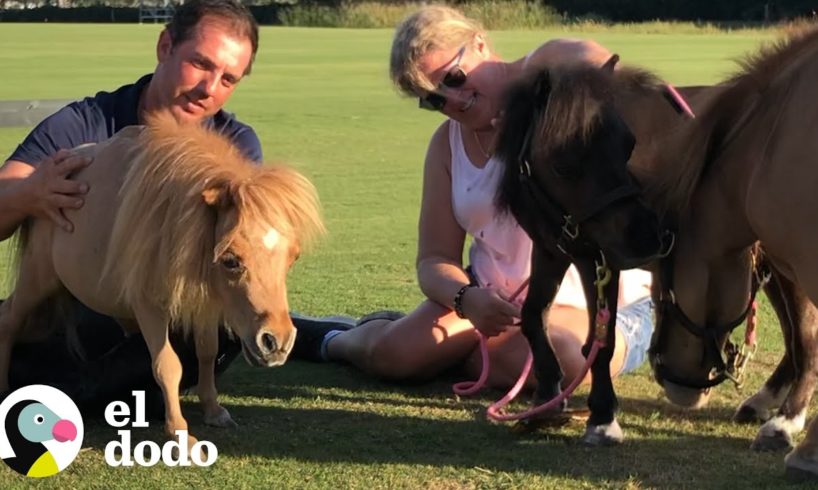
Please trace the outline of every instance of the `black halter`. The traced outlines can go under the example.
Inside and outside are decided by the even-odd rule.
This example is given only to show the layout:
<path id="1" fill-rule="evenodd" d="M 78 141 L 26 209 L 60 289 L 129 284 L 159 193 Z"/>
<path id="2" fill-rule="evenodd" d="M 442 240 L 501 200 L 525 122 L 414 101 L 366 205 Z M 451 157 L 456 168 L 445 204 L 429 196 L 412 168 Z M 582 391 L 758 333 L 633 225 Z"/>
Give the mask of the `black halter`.
<path id="1" fill-rule="evenodd" d="M 557 248 L 565 254 L 571 256 L 569 252 L 575 244 L 580 234 L 580 227 L 583 223 L 597 215 L 613 203 L 635 196 L 640 195 L 640 189 L 631 182 L 613 189 L 591 200 L 583 207 L 577 210 L 566 210 L 549 195 L 533 177 L 528 157 L 530 150 L 530 145 L 535 125 L 531 124 L 528 128 L 521 148 L 517 158 L 519 169 L 519 177 L 523 188 L 539 212 L 543 213 L 549 222 L 556 224 L 562 229 L 557 241 Z"/>
<path id="2" fill-rule="evenodd" d="M 672 250 L 670 255 L 660 261 L 659 270 L 662 289 L 659 304 L 661 322 L 672 315 L 689 333 L 703 340 L 702 366 L 710 359 L 714 368 L 718 371 L 713 379 L 694 379 L 674 374 L 657 356 L 654 366 L 655 373 L 662 379 L 687 388 L 700 389 L 710 388 L 732 378 L 719 345 L 719 339 L 728 336 L 725 349 L 728 353 L 736 349 L 729 340 L 730 333 L 744 322 L 750 312 L 758 290 L 768 281 L 770 273 L 765 268 L 759 272 L 760 267 L 754 267 L 749 304 L 740 316 L 734 320 L 722 325 L 709 325 L 701 326 L 692 321 L 684 312 L 676 301 L 673 286 L 674 254 Z M 659 333 L 657 341 L 651 348 L 652 353 L 656 354 L 664 349 L 667 339 L 666 329 L 657 324 Z"/>

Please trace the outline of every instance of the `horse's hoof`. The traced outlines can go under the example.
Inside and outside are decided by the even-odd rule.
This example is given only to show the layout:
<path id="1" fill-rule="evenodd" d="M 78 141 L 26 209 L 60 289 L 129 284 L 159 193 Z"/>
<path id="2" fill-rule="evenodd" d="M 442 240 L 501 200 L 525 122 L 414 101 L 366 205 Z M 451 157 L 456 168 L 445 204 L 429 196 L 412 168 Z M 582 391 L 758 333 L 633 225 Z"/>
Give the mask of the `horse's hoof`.
<path id="1" fill-rule="evenodd" d="M 212 415 L 205 415 L 204 419 L 205 425 L 223 428 L 237 428 L 238 426 L 232 418 L 229 413 L 225 408 L 220 406 L 218 411 Z"/>
<path id="2" fill-rule="evenodd" d="M 563 399 L 560 403 L 553 407 L 549 410 L 541 413 L 548 417 L 550 413 L 551 415 L 556 414 L 562 413 L 567 411 L 568 403 L 568 399 Z M 542 398 L 538 396 L 535 396 L 532 401 L 531 406 L 538 407 L 550 401 L 554 398 Z M 538 415 L 534 417 L 541 416 Z"/>
<path id="3" fill-rule="evenodd" d="M 186 441 L 180 440 L 179 445 L 186 444 L 187 448 L 187 455 L 191 454 L 194 446 L 198 441 L 198 439 L 188 433 Z M 171 458 L 178 461 L 181 458 L 180 449 L 178 445 L 174 445 L 171 448 Z M 172 440 L 176 440 L 174 437 Z"/>
<path id="4" fill-rule="evenodd" d="M 189 454 L 193 449 L 194 445 L 198 442 L 197 438 L 191 435 L 188 435 L 188 439 L 187 441 Z"/>
<path id="5" fill-rule="evenodd" d="M 612 423 L 595 426 L 589 424 L 586 428 L 585 433 L 582 438 L 582 442 L 586 445 L 596 447 L 617 445 L 622 443 L 624 439 L 623 433 L 616 419 L 611 422 Z"/>
<path id="6" fill-rule="evenodd" d="M 785 458 L 785 462 L 786 468 L 785 472 L 787 479 L 795 482 L 812 481 L 818 480 L 818 463 L 814 461 L 804 459 L 798 454 L 797 449 L 788 454 Z"/>
<path id="7" fill-rule="evenodd" d="M 765 422 L 770 418 L 768 413 L 766 418 L 761 414 L 756 411 L 756 409 L 749 405 L 742 404 L 737 410 L 733 416 L 733 421 L 737 423 L 746 424 L 756 424 Z"/>
<path id="8" fill-rule="evenodd" d="M 778 415 L 772 418 L 762 425 L 750 448 L 756 451 L 776 451 L 793 447 L 793 436 L 803 430 L 805 422 L 805 415 L 802 411 L 800 414 L 794 417 L 788 418 L 782 415 Z"/>
<path id="9" fill-rule="evenodd" d="M 769 434 L 759 433 L 751 444 L 751 448 L 753 451 L 764 452 L 771 452 L 791 449 L 794 446 L 790 435 L 783 431 L 777 431 L 773 434 Z"/>
<path id="10" fill-rule="evenodd" d="M 810 471 L 799 468 L 787 466 L 785 472 L 785 477 L 790 481 L 796 483 L 804 482 L 809 481 L 814 481 L 818 479 L 818 474 L 814 473 Z"/>
<path id="11" fill-rule="evenodd" d="M 589 410 L 585 409 L 568 409 L 558 412 L 546 412 L 533 417 L 518 420 L 511 428 L 512 432 L 518 434 L 525 434 L 534 432 L 541 429 L 550 428 L 558 428 L 573 423 L 582 422 L 586 422 L 590 414 Z"/>

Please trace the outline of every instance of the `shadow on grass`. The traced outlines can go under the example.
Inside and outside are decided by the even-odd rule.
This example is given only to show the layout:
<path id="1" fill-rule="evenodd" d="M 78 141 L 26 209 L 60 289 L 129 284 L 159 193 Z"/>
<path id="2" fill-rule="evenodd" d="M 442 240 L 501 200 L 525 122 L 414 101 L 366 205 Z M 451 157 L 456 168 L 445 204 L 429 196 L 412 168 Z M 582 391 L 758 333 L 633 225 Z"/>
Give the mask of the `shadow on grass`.
<path id="1" fill-rule="evenodd" d="M 498 390 L 486 389 L 476 395 L 459 397 L 452 393 L 452 384 L 467 379 L 457 372 L 451 372 L 427 383 L 397 383 L 373 379 L 353 367 L 334 364 L 316 364 L 295 361 L 274 370 L 262 370 L 241 365 L 231 367 L 230 371 L 219 381 L 220 393 L 237 397 L 272 398 L 287 400 L 299 398 L 312 399 L 318 396 L 328 402 L 367 402 L 384 405 L 426 408 L 480 410 L 481 416 L 489 404 L 501 398 L 505 393 Z M 690 422 L 730 421 L 735 409 L 727 406 L 709 406 L 701 410 L 689 410 L 674 405 L 663 398 L 624 398 L 620 395 L 620 413 L 638 412 L 643 413 L 660 412 L 662 416 Z M 583 393 L 572 397 L 571 407 L 586 407 L 587 387 Z M 529 399 L 530 394 L 522 393 L 517 397 L 524 402 Z M 521 402 L 519 408 L 526 408 Z"/>
<path id="2" fill-rule="evenodd" d="M 257 460 L 262 465 L 285 459 L 317 464 L 408 465 L 467 472 L 524 473 L 582 479 L 602 486 L 631 477 L 648 486 L 687 486 L 691 481 L 712 483 L 717 488 L 731 481 L 752 481 L 754 486 L 775 486 L 782 483 L 783 455 L 751 453 L 747 436 L 736 435 L 730 423 L 731 410 L 718 408 L 693 412 L 680 410 L 663 401 L 625 398 L 620 401 L 624 412 L 620 417 L 627 441 L 619 447 L 589 448 L 581 444 L 582 424 L 523 435 L 513 433 L 508 426 L 489 423 L 482 417 L 488 397 L 465 401 L 453 400 L 448 381 L 416 386 L 400 386 L 366 379 L 356 371 L 335 366 L 291 363 L 288 369 L 264 370 L 234 367 L 220 381 L 225 404 L 240 426 L 234 430 L 203 427 L 201 411 L 195 403 L 184 403 L 183 410 L 196 437 L 216 443 L 221 457 Z M 117 433 L 102 420 L 87 420 L 85 445 L 102 450 Z M 150 429 L 132 431 L 132 440 L 162 441 L 161 423 L 152 421 Z M 463 416 L 463 410 L 474 412 L 477 420 Z M 585 404 L 581 396 L 576 405 Z"/>
<path id="3" fill-rule="evenodd" d="M 202 427 L 200 414 L 189 403 L 184 408 L 195 436 L 216 443 L 221 457 L 258 458 L 261 462 L 289 459 L 312 463 L 393 464 L 414 465 L 470 471 L 478 468 L 489 472 L 526 473 L 584 479 L 603 483 L 614 479 L 635 478 L 648 485 L 679 485 L 685 483 L 685 472 L 695 472 L 695 481 L 726 481 L 752 481 L 757 484 L 778 482 L 782 468 L 782 454 L 751 454 L 747 439 L 720 435 L 693 434 L 673 429 L 646 429 L 650 434 L 643 437 L 632 437 L 643 432 L 637 424 L 623 424 L 629 439 L 620 447 L 589 448 L 580 444 L 581 425 L 560 429 L 552 433 L 514 434 L 505 426 L 467 420 L 445 420 L 415 416 L 388 416 L 364 411 L 256 406 L 227 406 L 240 425 L 238 429 L 226 430 Z M 92 421 L 89 425 L 85 444 L 102 450 L 115 433 L 101 421 Z M 133 440 L 162 440 L 160 424 L 151 424 L 150 430 L 133 432 Z M 706 454 L 718 454 L 718 461 L 707 460 Z"/>

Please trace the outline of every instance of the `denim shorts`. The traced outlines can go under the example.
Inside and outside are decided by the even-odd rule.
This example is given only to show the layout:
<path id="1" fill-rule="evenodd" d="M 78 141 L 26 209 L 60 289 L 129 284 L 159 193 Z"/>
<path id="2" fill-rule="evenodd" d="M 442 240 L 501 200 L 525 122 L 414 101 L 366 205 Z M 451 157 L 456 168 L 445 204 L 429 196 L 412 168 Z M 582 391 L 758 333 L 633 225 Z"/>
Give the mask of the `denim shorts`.
<path id="1" fill-rule="evenodd" d="M 652 337 L 654 321 L 654 306 L 650 297 L 645 297 L 622 308 L 617 311 L 616 327 L 622 334 L 625 340 L 626 353 L 622 368 L 620 369 L 619 374 L 627 373 L 636 369 L 645 361 Z"/>
<path id="2" fill-rule="evenodd" d="M 652 337 L 654 322 L 654 306 L 650 297 L 645 297 L 617 310 L 617 316 L 616 327 L 622 334 L 625 340 L 626 353 L 622 368 L 617 374 L 623 374 L 633 371 L 645 361 Z M 479 280 L 470 265 L 464 269 L 472 285 L 479 286 Z"/>

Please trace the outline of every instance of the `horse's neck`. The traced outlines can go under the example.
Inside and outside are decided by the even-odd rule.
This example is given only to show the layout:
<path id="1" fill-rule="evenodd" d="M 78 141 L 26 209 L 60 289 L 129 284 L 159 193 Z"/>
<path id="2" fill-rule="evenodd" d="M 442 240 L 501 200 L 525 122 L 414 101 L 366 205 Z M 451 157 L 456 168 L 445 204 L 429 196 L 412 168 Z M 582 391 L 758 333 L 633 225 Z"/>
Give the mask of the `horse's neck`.
<path id="1" fill-rule="evenodd" d="M 617 101 L 617 105 L 623 118 L 636 139 L 636 144 L 629 163 L 629 168 L 644 185 L 643 179 L 650 179 L 651 175 L 660 170 L 661 165 L 670 164 L 663 156 L 663 150 L 667 147 L 667 143 L 689 120 L 675 111 L 670 104 L 658 90 L 643 89 L 638 91 L 630 91 L 621 95 Z"/>
<path id="2" fill-rule="evenodd" d="M 663 174 L 670 167 L 679 165 L 680 153 L 675 149 L 684 148 L 690 144 L 698 144 L 689 141 L 690 129 L 697 122 L 676 111 L 661 92 L 657 90 L 643 89 L 637 92 L 630 92 L 621 96 L 619 104 L 621 113 L 636 139 L 637 143 L 629 164 L 630 169 L 643 185 L 650 185 L 654 177 Z M 696 115 L 701 112 L 724 90 L 724 86 L 693 86 L 676 88 Z"/>

